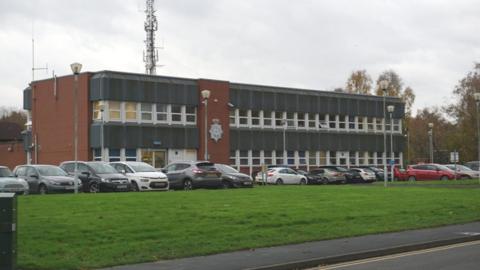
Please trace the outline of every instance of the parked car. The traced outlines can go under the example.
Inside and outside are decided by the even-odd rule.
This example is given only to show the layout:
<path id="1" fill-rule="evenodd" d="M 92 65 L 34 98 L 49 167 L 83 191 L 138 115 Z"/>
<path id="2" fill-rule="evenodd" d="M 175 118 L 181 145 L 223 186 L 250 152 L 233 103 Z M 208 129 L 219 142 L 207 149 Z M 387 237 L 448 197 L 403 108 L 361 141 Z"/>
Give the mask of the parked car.
<path id="1" fill-rule="evenodd" d="M 341 172 L 326 168 L 319 168 L 310 171 L 310 174 L 315 175 L 316 175 L 322 178 L 321 183 L 325 184 L 334 183 L 346 183 L 346 180 L 344 172 Z"/>
<path id="2" fill-rule="evenodd" d="M 358 168 L 363 168 L 368 169 L 374 172 L 376 177 L 376 180 L 379 181 L 383 181 L 384 179 L 384 170 L 380 168 L 378 168 L 374 166 L 358 166 Z"/>
<path id="3" fill-rule="evenodd" d="M 412 181 L 419 180 L 443 180 L 454 179 L 455 175 L 455 172 L 445 166 L 437 164 L 420 164 L 416 165 L 409 166 L 407 170 L 408 180 Z"/>
<path id="4" fill-rule="evenodd" d="M 92 193 L 110 191 L 129 191 L 131 187 L 127 177 L 119 173 L 111 166 L 108 163 L 95 161 L 89 162 L 79 161 L 77 162 L 78 176 L 83 184 L 83 191 Z M 60 167 L 65 170 L 68 174 L 73 176 L 75 172 L 75 161 L 67 161 L 60 164 Z"/>
<path id="5" fill-rule="evenodd" d="M 408 180 L 408 174 L 406 169 L 400 168 L 400 167 L 396 165 L 394 168 L 394 180 L 399 181 L 404 181 Z"/>
<path id="6" fill-rule="evenodd" d="M 300 169 L 294 169 L 297 173 L 302 175 L 306 177 L 308 185 L 309 184 L 323 184 L 325 180 L 324 179 L 322 176 L 323 175 L 314 174 L 310 172 L 305 171 Z"/>
<path id="7" fill-rule="evenodd" d="M 222 174 L 222 179 L 224 183 L 223 187 L 233 188 L 234 187 L 253 187 L 253 179 L 249 175 L 238 172 L 238 171 L 230 166 L 223 164 L 215 164 L 215 168 Z"/>
<path id="8" fill-rule="evenodd" d="M 214 163 L 206 161 L 179 161 L 170 164 L 163 169 L 162 170 L 168 177 L 170 188 L 177 189 L 191 190 L 195 188 L 206 187 L 204 188 L 213 187 L 221 187 L 225 188 L 225 184 L 222 180 L 222 174 L 215 167 Z"/>
<path id="9" fill-rule="evenodd" d="M 74 184 L 74 178 L 70 176 L 63 170 L 60 167 L 51 165 L 20 165 L 15 168 L 13 172 L 15 176 L 26 180 L 28 184 L 29 188 L 29 193 L 46 194 L 51 193 L 74 192 L 75 185 Z M 77 186 L 81 188 L 81 183 L 77 181 Z"/>
<path id="10" fill-rule="evenodd" d="M 24 179 L 15 177 L 14 175 L 9 168 L 4 166 L 0 166 L 0 193 L 3 192 L 13 193 L 20 194 L 25 194 L 25 195 L 29 193 L 29 188 L 28 184 Z"/>
<path id="11" fill-rule="evenodd" d="M 465 166 L 470 168 L 471 169 L 475 171 L 480 171 L 480 161 L 472 161 L 465 163 Z"/>
<path id="12" fill-rule="evenodd" d="M 364 183 L 371 183 L 375 181 L 376 181 L 376 176 L 374 172 L 368 169 L 364 168 L 351 168 L 350 171 L 357 172 L 358 172 L 361 178 Z"/>
<path id="13" fill-rule="evenodd" d="M 455 164 L 447 164 L 445 166 L 452 170 L 456 172 L 457 178 L 462 179 L 467 179 L 478 178 L 480 173 L 480 171 L 475 171 L 468 167 L 463 165 Z"/>
<path id="14" fill-rule="evenodd" d="M 138 162 L 128 161 L 126 162 L 110 162 L 109 164 L 116 169 L 116 171 L 126 176 L 130 182 L 131 187 L 133 191 L 164 191 L 169 189 L 169 184 L 167 176 L 163 173 L 158 171 L 152 166 L 148 164 L 143 162 Z"/>
<path id="15" fill-rule="evenodd" d="M 300 174 L 289 168 L 279 167 L 274 167 L 276 168 L 272 168 L 267 171 L 267 175 L 266 182 L 269 184 L 275 184 L 279 185 L 286 184 L 297 184 L 304 185 L 308 183 L 306 177 Z M 262 180 L 261 175 L 257 175 L 256 179 L 256 183 L 257 182 L 261 183 Z"/>
<path id="16" fill-rule="evenodd" d="M 325 168 L 330 169 L 335 171 L 340 172 L 344 174 L 346 179 L 346 183 L 352 183 L 363 182 L 362 178 L 359 172 L 355 171 L 352 171 L 346 168 L 341 166 L 332 165 L 328 165 L 326 166 L 321 166 L 318 168 Z"/>

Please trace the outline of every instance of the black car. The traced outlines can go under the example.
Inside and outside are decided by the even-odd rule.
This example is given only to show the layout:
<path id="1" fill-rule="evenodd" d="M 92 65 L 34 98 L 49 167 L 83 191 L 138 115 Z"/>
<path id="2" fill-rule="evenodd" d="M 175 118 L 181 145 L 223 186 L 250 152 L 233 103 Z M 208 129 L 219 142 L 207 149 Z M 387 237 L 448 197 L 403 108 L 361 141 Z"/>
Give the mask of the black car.
<path id="1" fill-rule="evenodd" d="M 235 169 L 230 166 L 223 164 L 215 164 L 215 168 L 220 172 L 221 172 L 224 185 L 225 188 L 242 187 L 253 187 L 253 181 L 251 177 L 245 174 L 239 172 Z"/>
<path id="2" fill-rule="evenodd" d="M 297 173 L 302 175 L 306 177 L 307 179 L 307 183 L 310 184 L 324 184 L 325 182 L 324 178 L 320 175 L 309 172 L 299 169 L 294 169 Z"/>
<path id="3" fill-rule="evenodd" d="M 129 191 L 131 187 L 128 178 L 118 172 L 110 165 L 104 162 L 88 162 L 78 161 L 78 176 L 83 184 L 83 191 L 93 193 L 97 192 L 116 191 Z M 70 161 L 68 162 L 64 162 L 59 166 L 70 175 L 74 175 L 75 171 L 75 161 Z"/>
<path id="4" fill-rule="evenodd" d="M 350 170 L 349 169 L 342 166 L 329 165 L 327 166 L 319 166 L 319 168 L 325 168 L 333 170 L 339 172 L 344 173 L 346 180 L 347 183 L 361 183 L 364 181 L 363 180 L 359 172 L 354 171 Z"/>

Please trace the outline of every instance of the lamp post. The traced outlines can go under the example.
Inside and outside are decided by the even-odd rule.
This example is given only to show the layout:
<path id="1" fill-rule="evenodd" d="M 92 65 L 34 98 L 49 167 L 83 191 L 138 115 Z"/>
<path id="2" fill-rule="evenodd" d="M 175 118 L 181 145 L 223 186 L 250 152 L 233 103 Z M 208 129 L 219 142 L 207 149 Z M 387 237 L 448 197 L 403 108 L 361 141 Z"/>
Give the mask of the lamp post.
<path id="1" fill-rule="evenodd" d="M 204 159 L 206 162 L 209 158 L 208 153 L 208 100 L 210 96 L 211 91 L 206 89 L 201 91 L 202 99 L 203 97 L 204 109 L 204 144 L 205 150 L 204 155 Z"/>
<path id="2" fill-rule="evenodd" d="M 394 179 L 394 161 L 393 142 L 393 119 L 392 115 L 395 107 L 392 105 L 386 106 L 389 113 L 390 119 L 390 157 L 391 175 L 391 180 L 393 183 Z"/>
<path id="3" fill-rule="evenodd" d="M 74 175 L 74 190 L 75 194 L 78 193 L 78 138 L 78 76 L 81 70 L 82 66 L 82 64 L 78 63 L 73 63 L 70 65 L 74 76 L 74 131 L 74 158 L 75 162 Z"/>
<path id="4" fill-rule="evenodd" d="M 479 166 L 479 170 L 478 168 L 479 173 L 478 177 L 479 179 L 479 184 L 480 182 L 480 121 L 479 116 L 480 98 L 480 94 L 479 92 L 475 92 L 477 93 L 474 93 L 474 98 L 476 102 L 476 111 L 477 129 L 477 139 L 478 141 L 477 150 Z"/>
<path id="5" fill-rule="evenodd" d="M 100 151 L 101 157 L 101 161 L 104 161 L 104 120 L 104 113 L 105 107 L 103 103 L 103 102 L 99 105 L 100 109 L 101 125 L 100 132 L 101 137 L 100 135 L 101 142 L 101 153 Z"/>
<path id="6" fill-rule="evenodd" d="M 383 146 L 384 152 L 383 158 L 384 170 L 384 186 L 387 187 L 387 178 L 388 178 L 387 174 L 386 155 L 387 150 L 385 149 L 387 148 L 386 143 L 386 131 L 385 127 L 386 115 L 386 107 L 385 109 L 386 97 L 387 90 L 389 83 L 390 82 L 386 80 L 382 80 L 379 82 L 379 86 L 383 92 L 383 126 L 384 144 L 384 148 Z"/>
<path id="7" fill-rule="evenodd" d="M 430 163 L 434 163 L 433 152 L 433 130 L 434 124 L 432 123 L 428 123 L 428 127 L 429 129 L 428 133 L 429 137 L 429 141 Z"/>

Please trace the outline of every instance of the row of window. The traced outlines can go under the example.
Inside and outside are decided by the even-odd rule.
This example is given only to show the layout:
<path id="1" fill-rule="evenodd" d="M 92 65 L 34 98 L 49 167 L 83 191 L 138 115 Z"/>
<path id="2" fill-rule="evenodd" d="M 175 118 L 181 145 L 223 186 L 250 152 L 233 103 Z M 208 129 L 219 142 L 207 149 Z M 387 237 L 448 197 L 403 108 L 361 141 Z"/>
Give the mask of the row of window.
<path id="1" fill-rule="evenodd" d="M 126 122 L 149 123 L 175 124 L 192 125 L 196 125 L 196 107 L 194 106 L 177 105 L 173 104 L 145 103 L 130 102 L 110 101 L 95 101 L 93 104 L 93 120 L 102 120 L 107 122 L 111 121 Z"/>
<path id="2" fill-rule="evenodd" d="M 321 129 L 342 130 L 362 131 L 369 132 L 383 132 L 383 118 L 379 118 L 358 116 L 336 115 L 305 113 L 284 112 L 274 111 L 256 111 L 250 110 L 236 109 L 230 111 L 230 127 L 237 127 L 260 128 L 275 128 L 304 129 L 317 130 Z M 393 132 L 397 133 L 401 133 L 401 120 L 396 118 L 392 119 L 393 125 Z M 391 131 L 390 119 L 388 117 L 385 122 L 385 130 Z"/>
<path id="3" fill-rule="evenodd" d="M 235 150 L 230 152 L 230 165 L 236 167 L 257 167 L 263 164 L 270 165 L 286 165 L 298 167 L 303 166 L 312 167 L 326 165 L 357 166 L 364 165 L 383 166 L 385 156 L 387 165 L 392 158 L 392 153 L 375 152 L 361 151 L 363 152 L 353 151 L 284 151 L 280 150 L 274 151 L 252 150 Z M 396 164 L 402 164 L 402 153 L 395 152 L 393 156 Z"/>

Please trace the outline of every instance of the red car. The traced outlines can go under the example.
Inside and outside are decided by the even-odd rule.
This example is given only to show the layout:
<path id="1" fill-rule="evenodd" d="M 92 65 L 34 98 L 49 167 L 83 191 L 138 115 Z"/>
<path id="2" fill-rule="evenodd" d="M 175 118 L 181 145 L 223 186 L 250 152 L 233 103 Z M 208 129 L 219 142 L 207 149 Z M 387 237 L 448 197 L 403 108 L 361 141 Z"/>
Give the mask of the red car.
<path id="1" fill-rule="evenodd" d="M 408 175 L 407 170 L 399 168 L 399 166 L 395 166 L 394 169 L 394 179 L 397 181 L 403 181 L 408 180 Z"/>
<path id="2" fill-rule="evenodd" d="M 445 180 L 454 179 L 455 175 L 454 176 L 455 172 L 445 166 L 437 164 L 420 164 L 416 165 L 409 166 L 406 172 L 407 176 L 407 180 L 413 181 L 416 180 Z"/>

